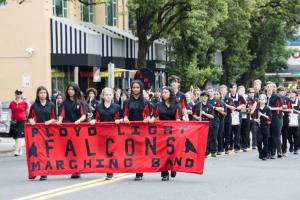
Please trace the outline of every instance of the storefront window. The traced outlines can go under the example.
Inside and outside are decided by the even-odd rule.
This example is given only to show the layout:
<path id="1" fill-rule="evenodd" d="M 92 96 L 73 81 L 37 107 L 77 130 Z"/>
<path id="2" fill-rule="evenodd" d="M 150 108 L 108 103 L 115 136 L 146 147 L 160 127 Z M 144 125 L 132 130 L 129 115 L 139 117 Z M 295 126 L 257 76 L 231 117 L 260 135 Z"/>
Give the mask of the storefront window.
<path id="1" fill-rule="evenodd" d="M 55 0 L 51 1 L 53 2 L 53 15 L 59 17 L 67 17 L 67 0 Z"/>
<path id="2" fill-rule="evenodd" d="M 81 21 L 87 22 L 91 22 L 95 21 L 93 20 L 94 16 L 94 6 L 92 5 L 87 5 L 81 4 Z M 92 3 L 92 0 L 89 0 L 89 3 Z"/>
<path id="3" fill-rule="evenodd" d="M 52 67 L 51 71 L 52 77 L 52 90 L 55 89 L 57 89 L 63 92 L 64 94 L 66 88 L 69 83 L 74 82 L 74 67 L 60 66 L 58 67 Z"/>

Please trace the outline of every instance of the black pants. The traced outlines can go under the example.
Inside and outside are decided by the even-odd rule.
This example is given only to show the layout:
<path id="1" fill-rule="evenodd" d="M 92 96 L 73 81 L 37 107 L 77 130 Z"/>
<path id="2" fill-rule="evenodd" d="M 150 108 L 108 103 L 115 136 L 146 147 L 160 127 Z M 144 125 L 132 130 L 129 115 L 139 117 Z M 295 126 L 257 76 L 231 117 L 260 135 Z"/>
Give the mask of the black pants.
<path id="1" fill-rule="evenodd" d="M 218 142 L 218 138 L 217 140 L 219 125 L 219 121 L 216 122 L 218 123 L 213 122 L 212 125 L 210 125 L 209 129 L 208 142 L 206 154 L 208 155 L 210 153 L 215 153 L 217 152 Z"/>
<path id="2" fill-rule="evenodd" d="M 297 151 L 299 147 L 299 128 L 297 127 L 289 127 L 289 132 L 290 136 L 293 140 L 293 147 L 294 151 Z"/>
<path id="3" fill-rule="evenodd" d="M 282 136 L 282 152 L 285 153 L 286 153 L 287 149 L 287 141 L 288 137 L 289 123 L 289 118 L 287 117 L 283 117 L 283 124 L 281 132 Z"/>
<path id="4" fill-rule="evenodd" d="M 252 147 L 256 147 L 257 145 L 257 137 L 258 127 L 258 123 L 256 121 L 252 120 L 251 120 L 250 124 L 251 128 L 249 129 L 251 129 L 252 141 Z"/>
<path id="5" fill-rule="evenodd" d="M 222 117 L 223 118 L 219 118 L 219 122 L 218 137 L 218 152 L 223 152 L 224 150 L 224 118 Z"/>
<path id="6" fill-rule="evenodd" d="M 22 138 L 24 137 L 24 131 L 25 121 L 20 121 L 12 123 L 10 127 L 10 131 L 9 135 L 15 139 Z"/>
<path id="7" fill-rule="evenodd" d="M 270 136 L 269 129 L 270 131 L 269 126 L 264 126 L 266 127 L 259 127 L 258 129 L 257 140 L 257 144 L 259 155 L 263 157 L 267 157 L 269 145 L 268 146 L 269 138 L 269 134 Z"/>
<path id="8" fill-rule="evenodd" d="M 270 130 L 269 151 L 273 157 L 276 153 L 277 150 L 277 154 L 281 154 L 282 153 L 281 146 L 281 131 L 283 124 L 283 119 L 279 117 L 278 116 L 277 114 L 273 114 L 272 117 L 272 123 L 270 129 Z"/>
<path id="9" fill-rule="evenodd" d="M 241 128 L 241 148 L 244 149 L 251 147 L 249 146 L 250 136 L 250 119 L 248 117 L 244 119 L 242 119 Z"/>
<path id="10" fill-rule="evenodd" d="M 241 141 L 240 137 L 240 133 L 241 125 L 235 125 L 233 126 L 232 127 L 233 140 L 234 144 L 234 150 L 240 150 L 241 146 L 240 145 L 240 139 Z"/>
<path id="11" fill-rule="evenodd" d="M 225 151 L 228 151 L 233 149 L 233 142 L 232 125 L 232 121 L 231 116 L 227 117 L 225 118 L 224 129 L 225 139 L 225 143 L 224 145 Z M 230 113 L 229 114 L 230 116 Z"/>

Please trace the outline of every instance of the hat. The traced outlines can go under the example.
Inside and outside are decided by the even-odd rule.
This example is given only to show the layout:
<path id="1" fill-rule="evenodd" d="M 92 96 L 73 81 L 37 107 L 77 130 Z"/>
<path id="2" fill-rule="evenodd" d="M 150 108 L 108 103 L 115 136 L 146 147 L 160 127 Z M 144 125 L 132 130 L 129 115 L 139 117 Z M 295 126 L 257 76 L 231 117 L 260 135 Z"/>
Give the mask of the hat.
<path id="1" fill-rule="evenodd" d="M 21 95 L 23 92 L 21 90 L 17 89 L 16 91 L 15 89 L 15 94 L 17 95 Z"/>
<path id="2" fill-rule="evenodd" d="M 204 91 L 199 95 L 201 96 L 205 96 L 209 97 L 209 96 L 208 92 Z"/>

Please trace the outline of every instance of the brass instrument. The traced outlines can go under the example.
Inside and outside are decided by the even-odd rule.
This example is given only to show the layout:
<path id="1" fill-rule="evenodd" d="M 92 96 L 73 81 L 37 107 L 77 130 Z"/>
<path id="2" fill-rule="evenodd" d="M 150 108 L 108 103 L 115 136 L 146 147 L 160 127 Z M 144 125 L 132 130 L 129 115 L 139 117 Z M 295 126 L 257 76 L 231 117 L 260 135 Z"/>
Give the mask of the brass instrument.
<path id="1" fill-rule="evenodd" d="M 200 115 L 199 118 L 200 116 L 200 121 L 202 121 L 202 102 L 200 102 Z"/>
<path id="2" fill-rule="evenodd" d="M 89 98 L 88 108 L 87 117 L 87 121 L 89 122 L 94 118 L 93 113 L 95 109 L 93 108 L 92 103 L 92 98 Z"/>

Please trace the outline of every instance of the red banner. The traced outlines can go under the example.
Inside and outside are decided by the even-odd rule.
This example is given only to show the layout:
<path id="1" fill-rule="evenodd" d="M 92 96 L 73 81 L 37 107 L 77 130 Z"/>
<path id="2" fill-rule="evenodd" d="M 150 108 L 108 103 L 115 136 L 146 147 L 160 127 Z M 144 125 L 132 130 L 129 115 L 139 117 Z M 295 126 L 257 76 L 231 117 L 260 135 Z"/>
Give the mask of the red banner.
<path id="1" fill-rule="evenodd" d="M 183 172 L 202 174 L 203 172 L 204 163 L 208 133 L 208 123 L 204 122 L 180 122 L 160 121 L 153 124 L 145 124 L 141 122 L 132 122 L 129 124 L 101 123 L 97 123 L 93 126 L 87 123 L 83 123 L 79 125 L 70 124 L 54 125 L 46 126 L 42 124 L 33 125 L 25 124 L 26 147 L 29 178 L 42 175 L 52 175 L 82 173 L 119 173 L 132 172 L 136 173 L 147 172 L 157 172 L 169 170 Z"/>

